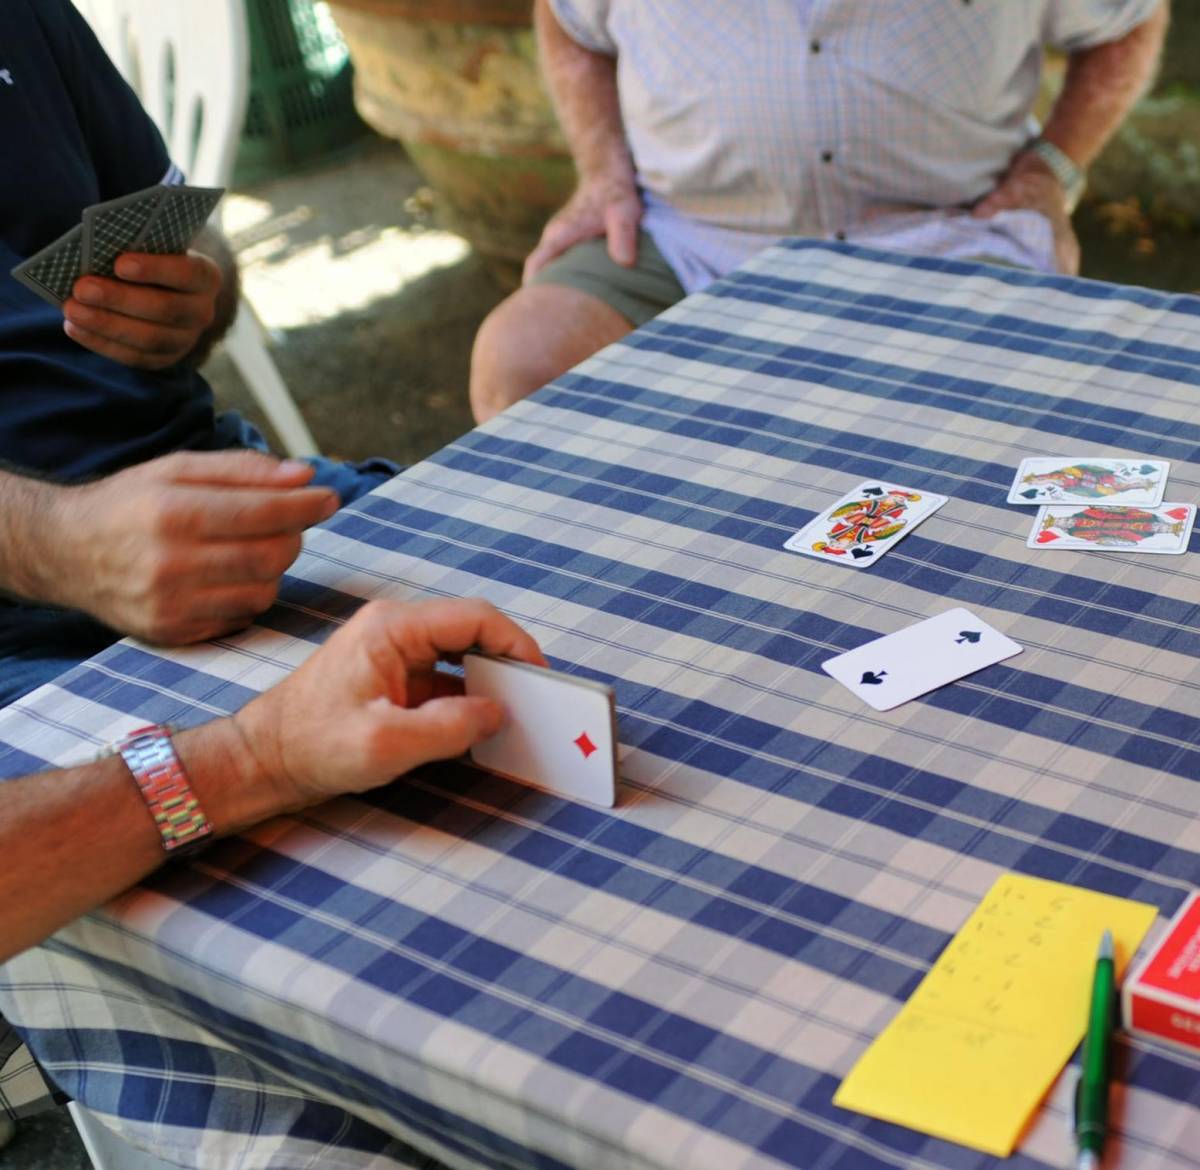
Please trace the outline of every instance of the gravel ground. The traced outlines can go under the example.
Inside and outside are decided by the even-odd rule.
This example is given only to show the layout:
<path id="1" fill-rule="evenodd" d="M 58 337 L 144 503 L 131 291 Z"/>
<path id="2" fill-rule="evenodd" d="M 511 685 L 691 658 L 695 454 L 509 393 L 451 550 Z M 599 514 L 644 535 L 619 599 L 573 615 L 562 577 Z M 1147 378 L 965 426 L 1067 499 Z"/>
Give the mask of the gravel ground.
<path id="1" fill-rule="evenodd" d="M 273 354 L 323 453 L 356 459 L 382 454 L 403 463 L 412 463 L 456 438 L 472 425 L 466 397 L 471 342 L 481 320 L 503 296 L 502 286 L 462 240 L 436 228 L 435 200 L 400 148 L 372 139 L 349 160 L 236 192 L 227 197 L 226 228 L 239 254 L 246 291 L 279 344 Z M 1079 219 L 1087 276 L 1186 292 L 1200 287 L 1200 237 L 1189 233 L 1159 234 L 1152 251 L 1136 248 L 1132 237 L 1111 238 L 1086 208 Z M 13 1143 L 0 1154 L 0 1170 L 87 1170 L 89 1163 L 64 1110 L 21 1125 Z M 264 421 L 226 356 L 218 352 L 205 369 L 221 406 L 238 408 L 262 426 Z"/>

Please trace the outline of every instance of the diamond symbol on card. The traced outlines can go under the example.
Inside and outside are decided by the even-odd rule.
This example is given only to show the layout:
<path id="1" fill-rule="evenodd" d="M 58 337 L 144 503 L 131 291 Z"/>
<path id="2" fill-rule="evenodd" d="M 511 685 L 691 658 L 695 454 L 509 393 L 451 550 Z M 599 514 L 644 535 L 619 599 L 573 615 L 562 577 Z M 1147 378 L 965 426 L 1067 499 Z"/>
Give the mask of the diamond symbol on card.
<path id="1" fill-rule="evenodd" d="M 589 737 L 586 732 L 582 732 L 573 742 L 579 749 L 585 759 L 598 750 L 596 746 Z"/>

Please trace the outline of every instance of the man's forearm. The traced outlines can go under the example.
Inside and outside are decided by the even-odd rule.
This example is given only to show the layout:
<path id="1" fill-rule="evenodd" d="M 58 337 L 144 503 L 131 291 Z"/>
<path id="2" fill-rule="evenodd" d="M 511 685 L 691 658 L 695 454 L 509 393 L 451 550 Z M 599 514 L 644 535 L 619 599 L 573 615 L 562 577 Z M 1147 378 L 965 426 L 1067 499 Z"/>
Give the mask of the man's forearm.
<path id="1" fill-rule="evenodd" d="M 0 469 L 0 590 L 26 600 L 59 603 L 61 577 L 56 554 L 63 547 L 59 532 L 66 487 Z"/>
<path id="2" fill-rule="evenodd" d="M 1168 0 L 1164 0 L 1153 16 L 1119 40 L 1074 54 L 1070 59 L 1063 89 L 1045 125 L 1043 136 L 1063 151 L 1081 168 L 1088 168 L 1153 79 L 1163 42 L 1168 19 Z"/>
<path id="3" fill-rule="evenodd" d="M 0 784 L 0 962 L 35 944 L 71 920 L 113 898 L 152 871 L 165 859 L 160 834 L 122 758 L 112 757 L 82 766 Z M 281 810 L 282 803 L 256 767 L 233 720 L 223 719 L 174 737 L 181 762 L 216 835 L 238 831 Z"/>
<path id="4" fill-rule="evenodd" d="M 621 115 L 617 88 L 615 58 L 586 49 L 573 40 L 560 25 L 547 0 L 537 0 L 535 14 L 540 57 L 555 109 L 580 174 L 584 178 L 621 172 L 633 173 Z"/>

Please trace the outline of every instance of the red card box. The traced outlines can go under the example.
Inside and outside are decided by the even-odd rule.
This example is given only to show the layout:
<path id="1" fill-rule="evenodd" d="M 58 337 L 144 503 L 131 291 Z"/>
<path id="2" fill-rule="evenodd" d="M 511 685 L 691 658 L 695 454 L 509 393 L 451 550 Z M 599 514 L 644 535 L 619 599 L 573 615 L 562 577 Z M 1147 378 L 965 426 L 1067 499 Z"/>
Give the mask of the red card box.
<path id="1" fill-rule="evenodd" d="M 1200 890 L 1191 894 L 1174 917 L 1159 943 L 1124 982 L 1122 997 L 1125 1027 L 1133 1032 L 1200 1053 Z"/>

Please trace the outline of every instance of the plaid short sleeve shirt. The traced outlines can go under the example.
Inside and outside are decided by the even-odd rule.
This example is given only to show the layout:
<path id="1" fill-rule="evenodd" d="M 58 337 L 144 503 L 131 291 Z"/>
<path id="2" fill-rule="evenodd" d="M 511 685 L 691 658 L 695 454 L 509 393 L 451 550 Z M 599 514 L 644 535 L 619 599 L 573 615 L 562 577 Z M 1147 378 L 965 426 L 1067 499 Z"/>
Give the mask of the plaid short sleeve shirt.
<path id="1" fill-rule="evenodd" d="M 782 235 L 853 239 L 951 254 L 987 255 L 1040 268 L 1054 266 L 1049 226 L 1020 220 L 1034 212 L 1006 213 L 1006 220 L 964 222 L 966 209 L 993 188 L 1013 157 L 1038 132 L 1031 118 L 1047 45 L 1075 52 L 1120 38 L 1150 16 L 1160 0 L 759 0 L 747 5 L 714 0 L 550 0 L 566 33 L 588 49 L 616 56 L 622 116 L 647 207 L 646 225 L 690 292 Z"/>

